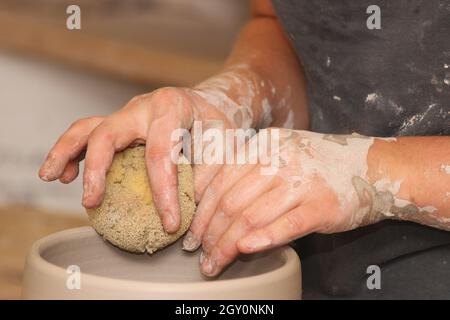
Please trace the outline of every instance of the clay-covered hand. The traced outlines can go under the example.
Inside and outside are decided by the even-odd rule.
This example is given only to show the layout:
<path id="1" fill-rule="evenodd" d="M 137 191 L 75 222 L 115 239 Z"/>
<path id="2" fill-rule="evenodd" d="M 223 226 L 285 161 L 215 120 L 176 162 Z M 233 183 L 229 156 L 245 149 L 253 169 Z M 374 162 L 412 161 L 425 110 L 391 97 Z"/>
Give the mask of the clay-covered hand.
<path id="1" fill-rule="evenodd" d="M 383 208 L 374 204 L 372 190 L 367 182 L 367 156 L 374 139 L 358 135 L 327 135 L 305 131 L 283 129 L 263 130 L 251 139 L 246 152 L 252 153 L 250 146 L 253 139 L 259 139 L 268 132 L 270 136 L 279 135 L 279 146 L 277 151 L 273 146 L 270 150 L 272 167 L 262 163 L 223 166 L 207 188 L 199 205 L 189 232 L 184 240 L 184 247 L 193 252 L 202 242 L 201 269 L 205 275 L 214 276 L 218 274 L 241 253 L 253 253 L 282 245 L 312 232 L 327 233 L 340 232 L 378 221 L 383 218 Z"/>
<path id="2" fill-rule="evenodd" d="M 179 128 L 191 129 L 195 120 L 203 121 L 203 126 L 219 125 L 221 129 L 232 128 L 250 128 L 268 125 L 271 116 L 267 101 L 261 98 L 266 90 L 270 92 L 270 88 L 249 69 L 238 66 L 206 81 L 193 89 L 167 87 L 134 98 L 123 108 L 107 117 L 94 117 L 76 121 L 59 139 L 49 153 L 39 172 L 40 177 L 46 181 L 59 180 L 64 183 L 72 182 L 79 174 L 79 162 L 85 157 L 83 205 L 88 208 L 96 207 L 101 203 L 105 189 L 105 176 L 111 164 L 114 153 L 134 144 L 146 143 L 146 157 L 148 173 L 155 203 L 166 231 L 174 232 L 178 229 L 180 221 L 180 211 L 178 199 L 176 161 L 173 161 L 173 152 L 178 141 L 171 136 Z M 220 165 L 202 165 L 194 167 L 196 197 L 199 199 L 210 180 L 220 168 Z M 262 94 L 256 96 L 256 91 Z M 246 97 L 238 101 L 239 97 Z"/>

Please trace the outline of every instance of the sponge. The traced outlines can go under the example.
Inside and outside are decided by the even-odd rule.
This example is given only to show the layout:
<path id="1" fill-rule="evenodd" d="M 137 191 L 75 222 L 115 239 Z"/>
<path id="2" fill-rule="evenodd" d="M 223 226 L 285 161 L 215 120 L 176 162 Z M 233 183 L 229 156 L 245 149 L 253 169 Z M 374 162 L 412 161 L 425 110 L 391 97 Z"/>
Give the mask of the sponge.
<path id="1" fill-rule="evenodd" d="M 145 160 L 145 146 L 135 146 L 116 154 L 106 178 L 106 190 L 104 200 L 99 207 L 87 210 L 92 226 L 103 238 L 119 248 L 132 252 L 141 253 L 147 252 L 152 253 L 176 241 L 187 231 L 193 218 L 195 207 L 192 167 L 187 163 L 178 164 L 179 200 L 181 211 L 181 222 L 179 230 L 175 233 L 169 234 L 164 231 L 161 220 L 154 205 L 147 174 Z"/>

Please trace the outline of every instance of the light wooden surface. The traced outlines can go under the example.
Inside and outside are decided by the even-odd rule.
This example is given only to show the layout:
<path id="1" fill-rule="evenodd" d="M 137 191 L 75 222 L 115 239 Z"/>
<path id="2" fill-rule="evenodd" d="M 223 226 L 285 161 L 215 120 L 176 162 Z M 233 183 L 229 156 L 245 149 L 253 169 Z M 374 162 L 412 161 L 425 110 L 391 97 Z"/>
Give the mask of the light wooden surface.
<path id="1" fill-rule="evenodd" d="M 37 240 L 49 234 L 66 229 L 88 225 L 87 217 L 82 214 L 74 216 L 60 213 L 19 206 L 0 207 L 0 299 L 20 299 L 21 285 L 23 269 L 27 253 L 32 244 Z"/>

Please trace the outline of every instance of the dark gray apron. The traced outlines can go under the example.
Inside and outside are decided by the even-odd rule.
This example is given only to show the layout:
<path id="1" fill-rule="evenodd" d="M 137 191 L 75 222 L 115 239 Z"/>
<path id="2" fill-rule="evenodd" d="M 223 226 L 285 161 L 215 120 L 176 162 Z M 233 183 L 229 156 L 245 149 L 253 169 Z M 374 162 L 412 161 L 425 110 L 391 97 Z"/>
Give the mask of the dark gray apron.
<path id="1" fill-rule="evenodd" d="M 337 133 L 349 133 L 356 132 L 371 136 L 431 135 L 450 135 L 450 1 L 428 0 L 379 0 L 375 1 L 357 0 L 273 0 L 277 15 L 304 67 L 308 83 L 311 131 Z M 331 235 L 311 235 L 294 243 L 303 261 L 304 298 L 450 298 L 450 233 L 409 222 L 385 221 L 378 224 L 343 233 Z M 366 283 L 368 276 L 367 269 L 368 265 L 378 265 L 381 269 L 381 289 L 368 290 Z M 366 21 L 370 14 L 366 13 L 367 6 L 377 4 L 381 10 L 381 30 L 367 28 Z"/>

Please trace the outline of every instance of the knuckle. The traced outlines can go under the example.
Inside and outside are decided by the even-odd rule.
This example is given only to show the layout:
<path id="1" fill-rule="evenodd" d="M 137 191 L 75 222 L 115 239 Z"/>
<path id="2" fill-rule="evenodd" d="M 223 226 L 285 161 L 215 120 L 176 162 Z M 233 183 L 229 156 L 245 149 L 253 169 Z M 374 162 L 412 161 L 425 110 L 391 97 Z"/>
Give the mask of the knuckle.
<path id="1" fill-rule="evenodd" d="M 80 120 L 84 121 L 84 123 L 90 123 L 92 122 L 97 123 L 102 121 L 106 118 L 103 116 L 90 116 L 92 117 L 88 117 Z"/>
<path id="2" fill-rule="evenodd" d="M 286 216 L 286 220 L 288 228 L 292 230 L 300 230 L 304 228 L 305 224 L 304 220 L 301 214 L 291 214 Z"/>
<path id="3" fill-rule="evenodd" d="M 69 130 L 72 130 L 82 128 L 90 121 L 90 118 L 83 118 L 75 121 L 69 126 Z"/>
<path id="4" fill-rule="evenodd" d="M 161 87 L 154 92 L 164 96 L 165 95 L 170 96 L 178 93 L 180 89 L 176 87 L 168 86 L 164 87 Z"/>
<path id="5" fill-rule="evenodd" d="M 128 103 L 127 103 L 125 107 L 135 106 L 140 104 L 147 98 L 147 94 L 143 94 L 141 95 L 137 95 L 130 99 Z"/>
<path id="6" fill-rule="evenodd" d="M 97 116 L 91 116 L 93 117 L 82 118 L 75 121 L 69 126 L 69 130 L 73 130 L 74 129 L 79 130 L 77 129 L 82 129 L 87 126 L 91 127 L 90 126 L 90 124 L 93 122 L 98 122 L 103 119 L 105 118 Z"/>
<path id="7" fill-rule="evenodd" d="M 218 198 L 220 195 L 220 191 L 222 186 L 222 182 L 218 179 L 215 178 L 207 188 L 205 192 L 205 196 L 206 195 L 210 198 Z"/>
<path id="8" fill-rule="evenodd" d="M 98 140 L 101 140 L 103 144 L 105 144 L 112 145 L 114 140 L 113 134 L 112 134 L 110 130 L 107 129 L 105 125 L 100 125 L 89 134 L 88 140 L 88 144 L 92 144 L 94 142 Z"/>
<path id="9" fill-rule="evenodd" d="M 152 93 L 145 93 L 147 94 L 143 94 L 135 96 L 129 100 L 127 104 L 120 110 L 118 112 L 124 111 L 128 111 L 131 109 L 142 108 L 148 105 Z"/>
<path id="10" fill-rule="evenodd" d="M 226 217 L 230 217 L 234 216 L 235 212 L 235 206 L 233 203 L 231 198 L 225 196 L 220 200 L 218 208 L 219 208 L 219 211 L 223 212 L 223 213 Z"/>
<path id="11" fill-rule="evenodd" d="M 240 218 L 244 226 L 248 229 L 253 229 L 258 227 L 258 221 L 257 217 L 253 212 L 246 210 L 245 209 L 242 213 Z"/>
<path id="12" fill-rule="evenodd" d="M 209 229 L 207 229 L 204 233 L 203 237 L 202 238 L 202 245 L 204 250 L 208 252 L 210 252 L 213 247 L 216 242 L 217 244 L 217 239 L 212 235 Z"/>
<path id="13" fill-rule="evenodd" d="M 155 108 L 163 110 L 165 115 L 169 110 L 175 114 L 172 115 L 179 118 L 185 116 L 191 112 L 191 107 L 190 99 L 188 94 L 184 88 L 168 87 L 164 87 L 155 91 L 152 95 L 152 102 L 154 102 Z"/>
<path id="14" fill-rule="evenodd" d="M 60 154 L 58 150 L 57 152 L 57 148 L 52 148 L 49 152 L 46 158 L 46 161 L 55 161 L 59 158 Z"/>
<path id="15" fill-rule="evenodd" d="M 161 103 L 166 103 L 171 101 L 174 97 L 178 97 L 179 95 L 179 91 L 181 91 L 177 88 L 171 87 L 163 87 L 153 92 L 152 96 L 152 100 Z"/>
<path id="16" fill-rule="evenodd" d="M 152 195 L 159 206 L 159 210 L 158 212 L 162 215 L 166 215 L 170 214 L 170 210 L 169 209 L 170 203 L 174 198 L 176 199 L 171 189 L 172 189 L 177 186 L 176 185 L 171 184 L 164 186 L 163 190 L 152 190 Z"/>
<path id="17" fill-rule="evenodd" d="M 194 234 L 197 239 L 202 239 L 206 228 L 207 226 L 205 220 L 202 216 L 198 215 L 196 216 L 194 216 L 194 217 L 189 228 L 190 232 L 192 232 L 192 234 Z"/>
<path id="18" fill-rule="evenodd" d="M 263 232 L 263 233 L 266 239 L 267 238 L 271 243 L 275 243 L 277 238 L 275 234 L 274 235 L 274 231 L 269 228 L 266 228 Z"/>

